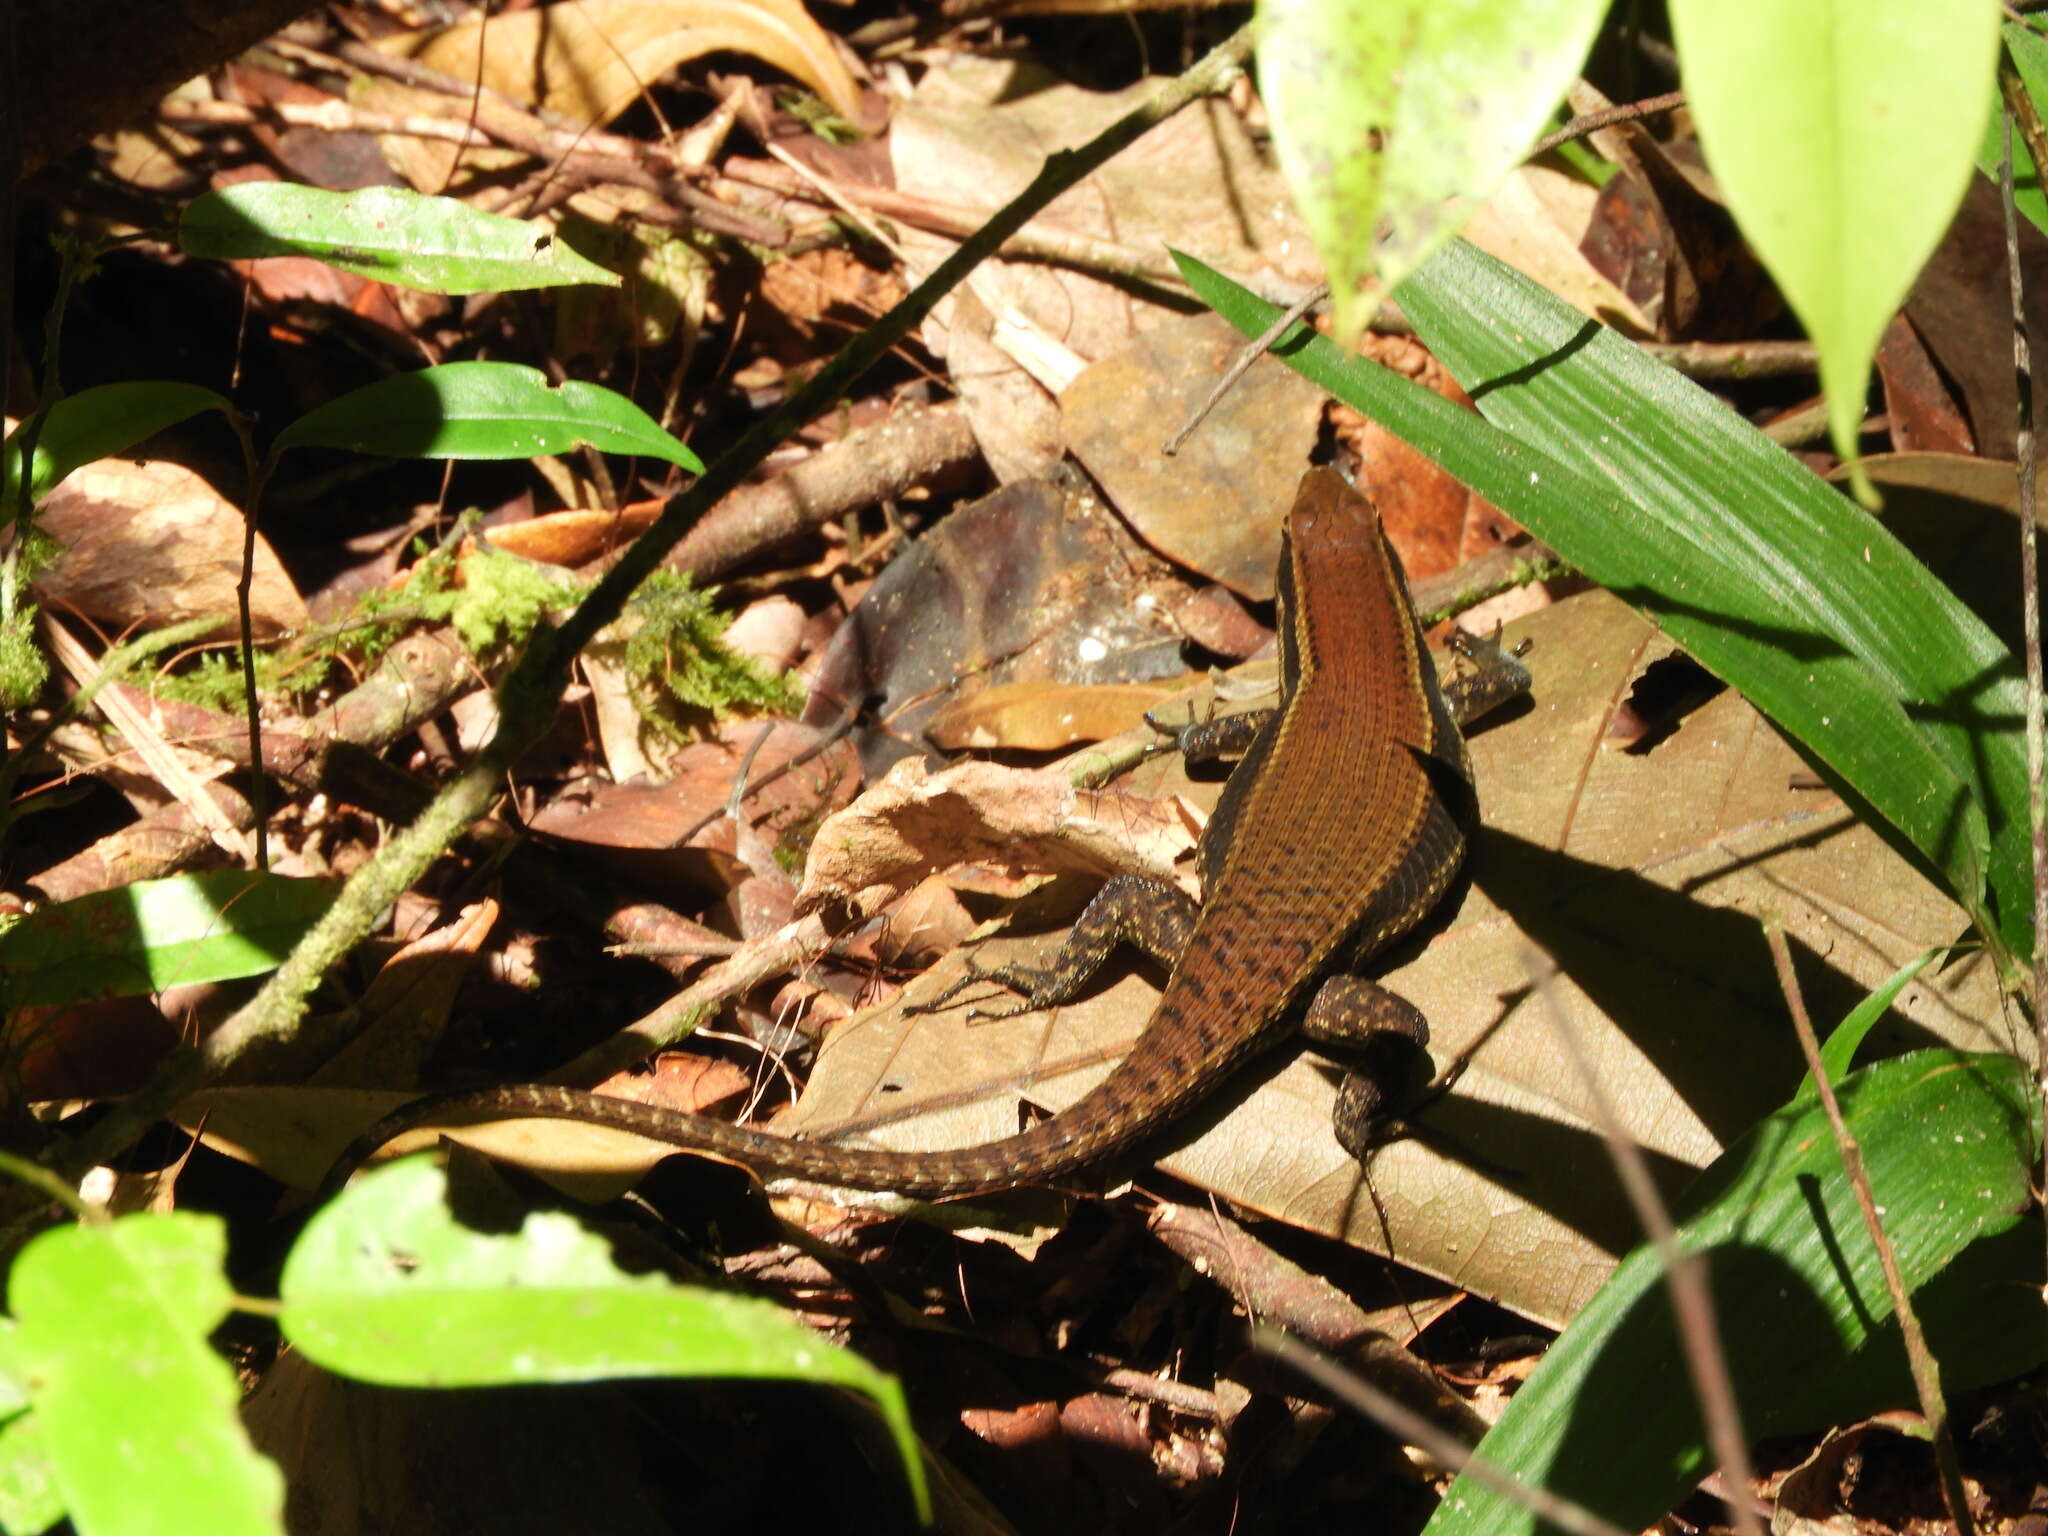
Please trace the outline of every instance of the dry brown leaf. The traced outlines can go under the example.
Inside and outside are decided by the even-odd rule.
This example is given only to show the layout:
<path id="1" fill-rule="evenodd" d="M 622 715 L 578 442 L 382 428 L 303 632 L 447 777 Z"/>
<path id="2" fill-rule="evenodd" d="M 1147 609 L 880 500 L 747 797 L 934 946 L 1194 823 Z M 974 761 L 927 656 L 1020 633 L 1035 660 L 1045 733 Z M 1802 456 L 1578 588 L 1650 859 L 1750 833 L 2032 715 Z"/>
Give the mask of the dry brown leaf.
<path id="1" fill-rule="evenodd" d="M 1325 400 L 1323 392 L 1271 356 L 1260 356 L 1170 458 L 1166 443 L 1200 406 L 1243 347 L 1243 338 L 1217 315 L 1204 313 L 1153 326 L 1090 366 L 1059 398 L 1069 447 L 1140 536 L 1162 553 L 1249 598 L 1265 602 L 1273 597 L 1281 526 L 1315 442 Z"/>
<path id="2" fill-rule="evenodd" d="M 1047 208 L 1037 222 L 1134 251 L 1140 260 L 1163 260 L 1169 242 L 1230 273 L 1281 272 L 1313 256 L 1284 187 L 1235 114 L 1219 103 L 1176 114 Z M 1059 413 L 1048 389 L 1003 349 L 1009 331 L 1027 329 L 1054 340 L 1084 363 L 1100 359 L 1145 326 L 1176 317 L 1173 311 L 1135 299 L 1126 286 L 1082 271 L 1021 261 L 989 260 L 977 268 L 967 288 L 941 304 L 924 327 L 925 342 L 947 360 L 952 382 L 965 401 L 978 440 L 1002 483 L 1047 473 L 1063 450 Z M 1159 81 L 1140 81 L 1119 92 L 1092 92 L 1058 80 L 1037 66 L 1016 60 L 957 55 L 935 60 L 891 122 L 889 148 L 897 188 L 951 209 L 986 214 L 1013 197 L 1036 176 L 1047 154 L 1083 142 L 1155 93 Z M 898 226 L 902 248 L 913 275 L 923 275 L 955 248 L 946 237 Z"/>
<path id="3" fill-rule="evenodd" d="M 992 685 L 945 706 L 926 724 L 925 733 L 934 744 L 949 750 L 1056 750 L 1082 741 L 1099 741 L 1141 725 L 1146 711 L 1181 692 L 1185 685 L 1173 682 L 1095 685 L 1031 682 Z"/>
<path id="4" fill-rule="evenodd" d="M 905 759 L 845 810 L 827 818 L 813 842 L 796 910 L 807 913 L 841 903 L 870 916 L 929 874 L 954 863 L 978 862 L 1043 871 L 1103 875 L 1137 873 L 1171 879 L 1175 861 L 1194 846 L 1194 829 L 1177 801 L 1158 801 L 1117 791 L 1080 791 L 1058 772 L 969 762 L 932 774 L 920 759 Z"/>
<path id="5" fill-rule="evenodd" d="M 649 500 L 625 505 L 614 512 L 600 509 L 568 509 L 493 528 L 488 536 L 493 547 L 527 559 L 564 567 L 576 567 L 623 547 L 655 521 L 665 504 L 662 500 Z"/>
<path id="6" fill-rule="evenodd" d="M 540 105 L 579 126 L 601 125 L 618 114 L 678 64 L 718 51 L 741 52 L 777 67 L 811 88 L 848 124 L 860 120 L 858 89 L 830 40 L 795 0 L 577 0 L 387 37 L 377 46 L 461 79 L 476 79 L 481 46 L 484 85 L 517 101 Z"/>
<path id="7" fill-rule="evenodd" d="M 81 467 L 52 493 L 38 519 L 39 527 L 66 547 L 64 556 L 35 580 L 38 591 L 53 604 L 67 606 L 113 628 L 156 628 L 198 617 L 220 616 L 224 630 L 233 626 L 244 538 L 243 514 L 193 471 L 173 462 L 106 459 Z M 265 538 L 256 536 L 251 608 L 253 628 L 260 637 L 301 629 L 309 622 L 305 604 Z"/>

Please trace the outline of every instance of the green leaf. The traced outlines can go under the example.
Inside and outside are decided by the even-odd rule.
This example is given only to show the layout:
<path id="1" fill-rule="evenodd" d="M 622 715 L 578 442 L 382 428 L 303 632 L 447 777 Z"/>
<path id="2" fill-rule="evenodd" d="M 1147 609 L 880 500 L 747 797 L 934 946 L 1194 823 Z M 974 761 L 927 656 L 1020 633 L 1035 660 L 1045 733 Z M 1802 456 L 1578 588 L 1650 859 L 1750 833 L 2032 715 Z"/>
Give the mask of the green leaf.
<path id="1" fill-rule="evenodd" d="M 1821 1108 L 1809 1100 L 1764 1120 L 1704 1172 L 1679 1206 L 1681 1246 L 1706 1258 L 1721 1341 L 1748 1439 L 1802 1432 L 1912 1400 L 1888 1292 Z M 1951 1390 L 2008 1378 L 2048 1357 L 2048 1321 L 2038 1301 L 2039 1223 L 2022 1221 L 2038 1131 L 2028 1069 L 2009 1058 L 1930 1050 L 1884 1062 L 1844 1079 L 1839 1093 L 1851 1133 L 1859 1140 L 1886 1232 Z M 1631 1530 L 1649 1524 L 1707 1470 L 1708 1457 L 1657 1255 L 1645 1246 L 1631 1254 L 1553 1346 L 1475 1454 L 1524 1481 L 1541 1483 Z M 1429 1536 L 1507 1536 L 1536 1528 L 1532 1515 L 1461 1477 L 1427 1526 Z"/>
<path id="2" fill-rule="evenodd" d="M 1822 1066 L 1830 1083 L 1838 1082 L 1849 1071 L 1858 1047 L 1904 989 L 1931 961 L 1953 953 L 1947 945 L 1927 950 L 1903 966 L 1853 1009 L 1829 1035 L 1821 1049 Z M 1813 1075 L 1809 1070 L 1795 1090 L 1792 1102 L 1796 1104 L 1818 1093 Z"/>
<path id="3" fill-rule="evenodd" d="M 283 1532 L 283 1478 L 250 1444 L 238 1417 L 239 1390 L 227 1363 L 212 1351 L 205 1337 L 229 1310 L 225 1227 L 217 1218 L 180 1214 L 127 1216 L 106 1224 L 57 1229 L 40 1234 L 19 1254 L 9 1279 L 9 1303 L 18 1325 L 19 1354 L 42 1444 L 76 1527 L 90 1533 L 201 1531 L 217 1536 Z"/>
<path id="4" fill-rule="evenodd" d="M 371 279 L 443 294 L 467 294 L 581 284 L 619 285 L 621 278 L 588 261 L 555 238 L 549 226 L 482 212 L 456 199 L 426 196 L 403 188 L 375 187 L 343 193 L 280 182 L 249 182 L 205 194 L 188 205 L 179 223 L 179 246 L 189 256 L 227 260 L 287 255 L 306 256 Z"/>
<path id="5" fill-rule="evenodd" d="M 124 451 L 168 427 L 209 409 L 233 417 L 233 405 L 217 392 L 195 385 L 164 381 L 144 381 L 97 386 L 59 400 L 49 412 L 38 435 L 29 486 L 30 500 L 37 503 L 78 467 Z M 0 451 L 0 528 L 13 519 L 18 509 L 21 429 L 17 428 Z"/>
<path id="6" fill-rule="evenodd" d="M 2023 955 L 2032 945 L 2020 667 L 1998 640 L 1889 533 L 1709 394 L 1461 240 L 1438 254 L 1400 290 L 1403 313 L 1478 403 L 1483 420 L 1391 371 L 1343 352 L 1301 325 L 1282 338 L 1275 355 L 1394 432 L 1507 511 L 1592 577 L 1634 604 L 1773 719 L 1840 787 L 1930 865 L 1991 940 Z M 1278 310 L 1184 256 L 1175 258 L 1198 294 L 1249 336 L 1269 325 Z"/>
<path id="7" fill-rule="evenodd" d="M 2048 43 L 2029 27 L 2011 21 L 2003 28 L 2003 38 L 2026 92 L 2038 112 L 2048 113 Z M 2043 232 L 2048 234 L 2048 196 L 2044 196 L 2040 176 L 2021 133 L 2015 125 L 2012 135 L 2014 201 L 2017 211 Z M 1994 185 L 1999 185 L 2005 138 L 2005 118 L 2002 110 L 1993 110 L 1975 156 L 1977 167 Z"/>
<path id="8" fill-rule="evenodd" d="M 19 1415 L 0 1424 L 0 1529 L 12 1536 L 33 1536 L 62 1520 L 66 1513 L 63 1495 L 44 1444 L 39 1421 L 32 1415 Z"/>
<path id="9" fill-rule="evenodd" d="M 1861 473 L 1858 443 L 1870 368 L 1880 337 L 1961 202 L 1993 95 L 2000 8 L 1990 0 L 1862 0 L 1854 5 L 1788 3 L 1784 0 L 1673 0 L 1670 13 L 1684 84 L 1705 156 L 1733 215 L 1817 347 L 1836 451 L 1851 466 L 1859 498 L 1874 506 L 1876 496 Z"/>
<path id="10" fill-rule="evenodd" d="M 1453 199 L 1475 204 L 1487 198 L 1527 152 L 1581 64 L 1607 5 L 1600 0 L 1263 0 L 1259 14 L 1258 69 L 1280 163 L 1329 275 L 1338 337 L 1355 339 L 1384 295 L 1455 234 L 1468 215 Z M 1379 282 L 1367 296 L 1359 288 L 1377 265 Z"/>
<path id="11" fill-rule="evenodd" d="M 225 870 L 142 882 L 43 907 L 19 919 L 0 935 L 0 997 L 12 1008 L 146 994 L 179 983 L 231 980 L 273 970 L 332 903 L 337 888 L 332 881 Z"/>
<path id="12" fill-rule="evenodd" d="M 31 1405 L 20 1356 L 17 1326 L 11 1318 L 0 1317 L 0 1529 L 12 1536 L 32 1536 L 65 1518 L 64 1501 L 43 1443 L 38 1420 L 26 1411 Z"/>
<path id="13" fill-rule="evenodd" d="M 619 1270 L 605 1241 L 562 1213 L 531 1213 L 518 1234 L 496 1237 L 459 1224 L 445 1204 L 445 1174 L 428 1158 L 409 1158 L 364 1176 L 314 1217 L 287 1260 L 280 1282 L 283 1332 L 309 1358 L 337 1373 L 385 1385 L 454 1387 L 663 1376 L 714 1376 L 802 1380 L 847 1389 L 875 1402 L 901 1450 L 920 1514 L 929 1515 L 922 1465 L 901 1389 L 891 1377 L 801 1328 L 767 1302 Z"/>
<path id="14" fill-rule="evenodd" d="M 582 443 L 604 452 L 663 459 L 693 473 L 702 473 L 702 461 L 631 401 L 602 386 L 576 380 L 554 388 L 540 370 L 526 365 L 465 361 L 392 377 L 347 394 L 295 421 L 277 437 L 273 455 L 295 447 L 322 446 L 395 457 L 474 459 L 519 459 L 564 452 Z"/>

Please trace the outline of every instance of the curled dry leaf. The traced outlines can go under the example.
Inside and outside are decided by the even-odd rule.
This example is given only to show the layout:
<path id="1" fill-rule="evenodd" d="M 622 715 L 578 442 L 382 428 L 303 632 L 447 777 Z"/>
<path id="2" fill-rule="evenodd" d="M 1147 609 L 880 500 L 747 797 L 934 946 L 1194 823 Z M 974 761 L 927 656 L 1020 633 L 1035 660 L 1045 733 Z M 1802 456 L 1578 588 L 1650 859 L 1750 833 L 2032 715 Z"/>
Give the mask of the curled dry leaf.
<path id="1" fill-rule="evenodd" d="M 996 684 L 946 705 L 925 727 L 928 738 L 944 749 L 1051 751 L 1084 741 L 1098 741 L 1141 726 L 1147 710 L 1184 691 L 1183 685 L 1171 682 L 1093 685 L 1037 682 Z"/>
<path id="2" fill-rule="evenodd" d="M 934 871 L 965 860 L 1043 871 L 1096 874 L 1137 873 L 1171 879 L 1176 859 L 1193 848 L 1196 829 L 1178 802 L 1154 800 L 1114 790 L 1078 790 L 1056 771 L 1014 769 L 987 763 L 965 763 L 934 774 L 918 759 L 906 759 L 845 810 L 827 819 L 812 846 L 797 910 L 804 913 L 842 902 L 869 916 Z"/>
<path id="3" fill-rule="evenodd" d="M 716 51 L 740 52 L 776 66 L 811 88 L 847 123 L 860 121 L 858 89 L 829 38 L 794 0 L 580 0 L 393 36 L 377 45 L 463 80 L 477 78 L 480 46 L 483 85 L 515 100 L 539 105 L 582 127 L 607 123 L 676 65 Z"/>

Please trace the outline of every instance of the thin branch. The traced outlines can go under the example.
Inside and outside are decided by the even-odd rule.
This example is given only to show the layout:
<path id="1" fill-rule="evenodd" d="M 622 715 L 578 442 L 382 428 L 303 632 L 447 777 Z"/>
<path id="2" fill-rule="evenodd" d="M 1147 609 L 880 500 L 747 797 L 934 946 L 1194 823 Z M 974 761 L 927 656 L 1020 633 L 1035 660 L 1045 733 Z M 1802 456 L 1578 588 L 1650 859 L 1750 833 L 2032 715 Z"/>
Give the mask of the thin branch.
<path id="1" fill-rule="evenodd" d="M 1868 1233 L 1876 1249 L 1888 1291 L 1901 1328 L 1911 1372 L 1929 1433 L 1948 1513 L 1960 1536 L 1975 1536 L 1939 1373 L 1926 1341 L 1879 1214 L 1862 1159 L 1860 1146 L 1847 1128 L 1801 993 L 1781 926 L 1773 920 L 1766 925 L 1766 935 L 1795 1032 L 1829 1124 Z"/>
<path id="2" fill-rule="evenodd" d="M 1581 115 L 1568 120 L 1562 127 L 1536 141 L 1529 154 L 1530 158 L 1609 126 L 1676 109 L 1686 104 L 1683 91 L 1674 92 Z"/>
<path id="3" fill-rule="evenodd" d="M 1704 1267 L 1699 1256 L 1684 1250 L 1639 1146 L 1625 1134 L 1583 1044 L 1554 996 L 1555 964 L 1546 956 L 1531 954 L 1528 970 L 1560 1040 L 1586 1093 L 1592 1116 L 1602 1132 L 1626 1195 L 1659 1260 L 1669 1290 L 1694 1391 L 1701 1409 L 1709 1444 L 1720 1467 L 1736 1529 L 1746 1536 L 1763 1536 L 1763 1528 L 1750 1501 L 1755 1481 Z"/>
<path id="4" fill-rule="evenodd" d="M 1999 79 L 2007 110 L 2001 173 L 2001 189 L 2014 330 L 2013 341 L 2018 420 L 2016 446 L 2021 535 L 2023 653 L 2026 670 L 2026 741 L 2029 787 L 2029 823 L 2034 882 L 2032 1007 L 2037 1037 L 2037 1087 L 2044 1106 L 2048 1106 L 2048 809 L 2044 809 L 2043 673 L 2041 657 L 2041 621 L 2036 530 L 2037 466 L 2033 416 L 2030 351 L 2014 202 L 2011 132 L 2017 122 L 2038 171 L 2048 164 L 2048 136 L 2016 72 L 2008 50 L 2001 53 Z M 2048 1188 L 2048 1141 L 2044 1141 L 2042 1178 L 2036 1189 Z"/>

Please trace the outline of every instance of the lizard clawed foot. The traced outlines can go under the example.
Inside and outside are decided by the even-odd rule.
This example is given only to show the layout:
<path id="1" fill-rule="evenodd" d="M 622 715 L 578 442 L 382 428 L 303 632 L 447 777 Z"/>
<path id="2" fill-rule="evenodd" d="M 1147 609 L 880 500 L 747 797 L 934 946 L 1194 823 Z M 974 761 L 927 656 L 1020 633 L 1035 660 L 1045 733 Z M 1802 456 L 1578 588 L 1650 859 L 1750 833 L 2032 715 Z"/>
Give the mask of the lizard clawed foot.
<path id="1" fill-rule="evenodd" d="M 965 973 L 928 1001 L 906 1005 L 903 1011 L 906 1016 L 916 1016 L 945 1010 L 954 997 L 977 985 L 986 984 L 994 988 L 1004 988 L 1021 995 L 1023 1001 L 999 1010 L 977 1005 L 968 1009 L 967 1018 L 974 1022 L 996 1021 L 1035 1011 L 1047 1005 L 1037 997 L 1043 979 L 1029 969 L 1010 965 L 983 967 L 970 957 L 965 963 Z"/>

